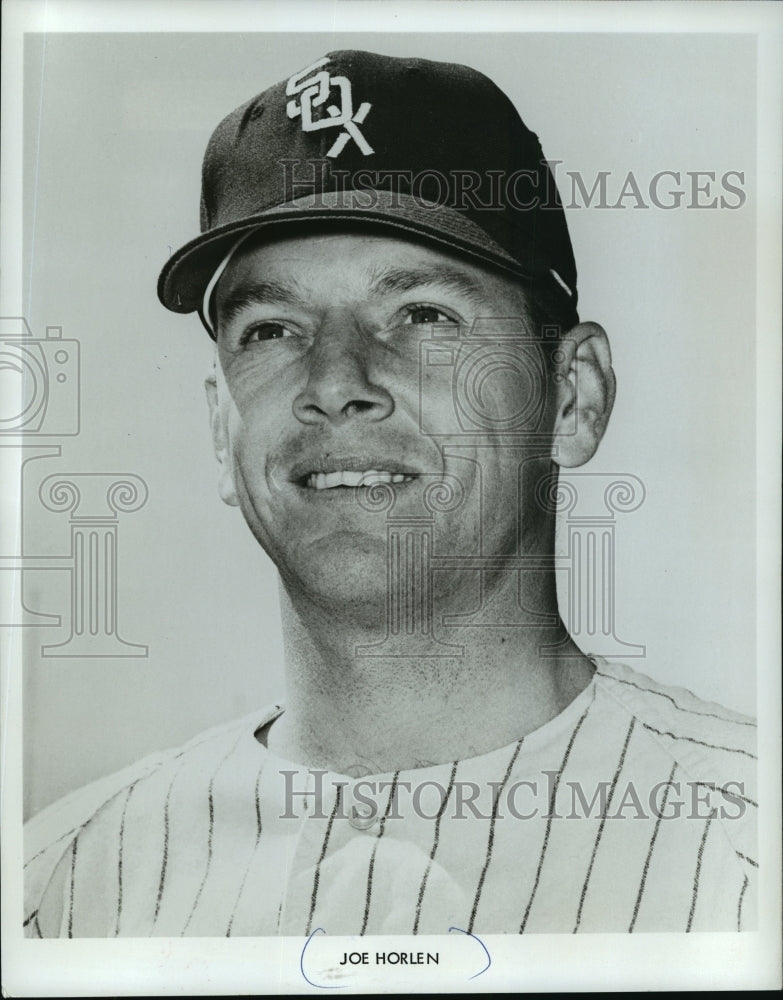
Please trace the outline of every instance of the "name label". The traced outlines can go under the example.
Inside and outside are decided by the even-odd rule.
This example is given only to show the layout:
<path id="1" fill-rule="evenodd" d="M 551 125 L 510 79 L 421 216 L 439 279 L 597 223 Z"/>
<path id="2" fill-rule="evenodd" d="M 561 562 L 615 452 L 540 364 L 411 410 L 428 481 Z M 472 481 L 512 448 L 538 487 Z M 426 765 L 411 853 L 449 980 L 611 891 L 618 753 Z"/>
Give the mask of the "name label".
<path id="1" fill-rule="evenodd" d="M 342 957 L 337 964 L 341 966 L 352 965 L 367 965 L 371 964 L 378 965 L 439 965 L 439 952 L 423 952 L 387 951 L 375 952 L 371 963 L 371 953 L 365 952 L 344 952 Z"/>

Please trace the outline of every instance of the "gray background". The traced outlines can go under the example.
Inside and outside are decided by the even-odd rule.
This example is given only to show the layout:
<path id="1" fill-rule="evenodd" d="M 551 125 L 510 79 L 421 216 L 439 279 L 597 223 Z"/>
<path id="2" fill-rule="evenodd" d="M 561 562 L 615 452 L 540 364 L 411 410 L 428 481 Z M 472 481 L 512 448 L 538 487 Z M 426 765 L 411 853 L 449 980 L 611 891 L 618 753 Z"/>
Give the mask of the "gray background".
<path id="1" fill-rule="evenodd" d="M 28 35 L 25 65 L 25 300 L 34 334 L 55 323 L 80 341 L 82 354 L 82 432 L 63 442 L 63 457 L 32 464 L 25 505 L 28 552 L 63 553 L 68 547 L 67 517 L 40 509 L 37 482 L 53 472 L 132 472 L 145 478 L 151 495 L 145 508 L 120 520 L 119 623 L 123 638 L 150 646 L 147 659 L 42 659 L 39 645 L 65 639 L 67 629 L 31 629 L 25 634 L 25 810 L 34 812 L 72 788 L 282 695 L 282 674 L 275 571 L 240 519 L 218 499 L 202 384 L 212 347 L 196 318 L 174 316 L 159 306 L 154 289 L 159 269 L 171 250 L 197 233 L 201 157 L 211 130 L 233 107 L 336 47 L 464 62 L 487 73 L 507 92 L 560 170 L 579 170 L 590 185 L 597 171 L 610 170 L 610 202 L 630 170 L 643 187 L 660 170 L 744 170 L 747 200 L 742 210 L 576 209 L 567 213 L 579 271 L 581 317 L 602 322 L 611 338 L 620 391 L 607 436 L 588 470 L 636 474 L 646 485 L 647 501 L 618 524 L 617 617 L 621 637 L 647 645 L 647 657 L 632 664 L 655 678 L 754 714 L 756 674 L 755 523 L 755 50 L 753 37 L 710 35 L 350 35 L 304 34 Z M 67 617 L 66 573 L 27 573 L 28 606 Z"/>

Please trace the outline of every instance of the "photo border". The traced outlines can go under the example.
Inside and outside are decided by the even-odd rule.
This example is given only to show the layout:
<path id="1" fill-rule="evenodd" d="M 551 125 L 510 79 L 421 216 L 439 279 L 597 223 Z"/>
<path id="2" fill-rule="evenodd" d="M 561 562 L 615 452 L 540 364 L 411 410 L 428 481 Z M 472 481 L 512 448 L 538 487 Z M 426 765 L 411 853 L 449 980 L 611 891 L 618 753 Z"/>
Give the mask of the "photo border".
<path id="1" fill-rule="evenodd" d="M 22 39 L 24 31 L 340 31 L 440 31 L 679 32 L 749 33 L 757 36 L 759 75 L 757 278 L 757 483 L 758 517 L 757 572 L 759 692 L 759 775 L 766 816 L 759 835 L 759 858 L 766 877 L 760 882 L 759 931 L 740 934 L 561 935 L 495 936 L 486 939 L 493 965 L 481 978 L 469 980 L 469 969 L 456 967 L 425 989 L 405 984 L 413 992 L 467 991 L 471 992 L 774 988 L 780 985 L 780 633 L 778 612 L 780 592 L 780 390 L 781 158 L 783 9 L 772 3 L 527 3 L 465 2 L 409 3 L 377 2 L 311 3 L 194 3 L 8 0 L 3 4 L 2 75 L 2 315 L 23 315 L 21 261 L 22 231 Z M 3 988 L 9 996 L 100 996 L 311 992 L 301 970 L 302 940 L 295 938 L 30 941 L 21 936 L 22 671 L 21 630 L 7 629 L 2 640 L 2 702 L 0 712 L 4 734 L 2 772 L 3 895 L 2 900 Z M 348 992 L 386 992 L 390 977 L 381 970 L 371 970 L 344 989 Z M 422 950 L 442 938 L 372 938 L 372 947 Z M 6 532 L 18 502 L 6 492 L 1 499 Z M 335 948 L 353 948 L 353 939 L 335 939 Z"/>

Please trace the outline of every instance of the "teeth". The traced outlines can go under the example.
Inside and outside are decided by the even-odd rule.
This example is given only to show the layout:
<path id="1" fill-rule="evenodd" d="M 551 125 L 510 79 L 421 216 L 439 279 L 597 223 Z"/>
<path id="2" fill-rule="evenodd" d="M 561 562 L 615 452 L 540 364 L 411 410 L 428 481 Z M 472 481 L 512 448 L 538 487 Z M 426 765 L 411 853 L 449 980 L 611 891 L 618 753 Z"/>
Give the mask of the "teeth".
<path id="1" fill-rule="evenodd" d="M 375 483 L 382 482 L 392 482 L 392 474 L 384 471 L 374 470 L 369 470 L 361 475 L 361 486 L 369 486 Z"/>
<path id="2" fill-rule="evenodd" d="M 372 469 L 364 472 L 348 470 L 342 470 L 328 473 L 316 472 L 311 473 L 307 480 L 308 488 L 319 490 L 329 489 L 341 486 L 356 487 L 367 487 L 377 483 L 399 483 L 411 481 L 413 477 L 402 474 Z"/>

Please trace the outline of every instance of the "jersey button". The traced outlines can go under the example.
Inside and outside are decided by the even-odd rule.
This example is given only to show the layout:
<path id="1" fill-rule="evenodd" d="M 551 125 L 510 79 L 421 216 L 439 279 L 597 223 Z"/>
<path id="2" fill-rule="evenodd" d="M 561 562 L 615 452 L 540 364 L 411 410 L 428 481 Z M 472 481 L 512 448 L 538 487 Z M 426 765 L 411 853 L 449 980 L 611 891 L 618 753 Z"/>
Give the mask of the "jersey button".
<path id="1" fill-rule="evenodd" d="M 371 829 L 378 821 L 377 810 L 367 807 L 363 809 L 356 806 L 352 806 L 349 821 L 350 825 L 355 829 L 361 831 L 365 831 Z"/>

